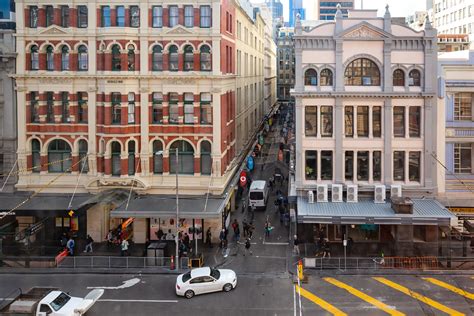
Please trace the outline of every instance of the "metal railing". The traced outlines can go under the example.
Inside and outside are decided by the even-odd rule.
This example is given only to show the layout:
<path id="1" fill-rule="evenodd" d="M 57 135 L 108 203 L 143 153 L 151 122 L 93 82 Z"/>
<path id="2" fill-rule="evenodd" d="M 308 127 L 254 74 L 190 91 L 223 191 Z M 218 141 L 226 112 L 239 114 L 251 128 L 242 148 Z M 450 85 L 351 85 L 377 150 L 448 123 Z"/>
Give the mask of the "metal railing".
<path id="1" fill-rule="evenodd" d="M 143 269 L 152 268 L 164 268 L 171 269 L 171 257 L 144 257 L 116 256 L 118 257 L 110 256 L 77 256 L 71 257 L 69 256 L 62 259 L 62 261 L 58 263 L 57 268 L 89 268 L 93 269 L 97 268 L 108 269 L 118 268 L 122 269 L 137 268 Z M 188 267 L 188 257 L 180 257 L 180 268 L 184 269 Z"/>

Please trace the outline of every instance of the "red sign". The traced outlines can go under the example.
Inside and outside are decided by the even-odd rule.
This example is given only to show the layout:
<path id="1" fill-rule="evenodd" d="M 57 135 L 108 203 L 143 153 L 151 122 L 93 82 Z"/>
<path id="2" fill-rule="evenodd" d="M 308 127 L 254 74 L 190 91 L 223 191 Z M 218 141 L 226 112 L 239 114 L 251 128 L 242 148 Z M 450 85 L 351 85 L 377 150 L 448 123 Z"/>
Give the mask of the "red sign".
<path id="1" fill-rule="evenodd" d="M 243 170 L 240 174 L 240 185 L 243 187 L 245 187 L 247 182 L 246 172 L 244 171 Z"/>

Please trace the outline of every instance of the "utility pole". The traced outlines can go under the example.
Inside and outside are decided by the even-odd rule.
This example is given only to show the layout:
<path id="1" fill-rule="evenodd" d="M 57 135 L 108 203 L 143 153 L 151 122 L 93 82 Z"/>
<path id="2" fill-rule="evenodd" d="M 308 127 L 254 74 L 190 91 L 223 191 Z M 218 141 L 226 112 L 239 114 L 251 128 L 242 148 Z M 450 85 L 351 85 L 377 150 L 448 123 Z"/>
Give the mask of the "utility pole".
<path id="1" fill-rule="evenodd" d="M 178 161 L 179 163 L 178 152 L 178 147 L 176 147 L 175 154 L 175 161 L 176 167 L 175 165 L 176 183 L 176 234 L 175 238 L 176 248 L 176 269 L 178 272 L 180 264 L 179 259 L 179 199 L 178 182 L 178 178 L 179 166 Z"/>

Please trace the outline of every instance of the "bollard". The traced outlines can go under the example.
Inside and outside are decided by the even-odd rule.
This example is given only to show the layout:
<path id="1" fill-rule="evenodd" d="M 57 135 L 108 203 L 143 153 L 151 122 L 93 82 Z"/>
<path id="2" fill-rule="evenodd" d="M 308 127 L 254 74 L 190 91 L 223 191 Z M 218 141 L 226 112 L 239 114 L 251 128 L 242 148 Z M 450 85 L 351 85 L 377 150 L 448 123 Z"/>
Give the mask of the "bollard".
<path id="1" fill-rule="evenodd" d="M 171 256 L 170 269 L 173 270 L 175 269 L 174 258 L 174 256 Z"/>

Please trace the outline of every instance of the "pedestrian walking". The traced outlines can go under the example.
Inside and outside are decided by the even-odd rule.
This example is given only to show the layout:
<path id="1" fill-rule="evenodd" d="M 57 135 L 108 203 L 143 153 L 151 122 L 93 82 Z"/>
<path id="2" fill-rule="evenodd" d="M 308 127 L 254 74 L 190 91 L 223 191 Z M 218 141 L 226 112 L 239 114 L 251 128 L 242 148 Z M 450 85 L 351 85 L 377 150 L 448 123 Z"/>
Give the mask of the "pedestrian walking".
<path id="1" fill-rule="evenodd" d="M 212 248 L 212 243 L 211 241 L 212 235 L 210 227 L 209 227 L 206 232 L 206 242 L 209 248 Z"/>
<path id="2" fill-rule="evenodd" d="M 109 231 L 106 236 L 107 244 L 109 246 L 111 246 L 113 244 L 114 240 L 114 235 L 112 230 L 109 230 Z"/>
<path id="3" fill-rule="evenodd" d="M 299 244 L 300 243 L 298 238 L 297 235 L 294 235 L 294 242 L 293 240 L 294 247 L 294 251 L 299 257 L 300 253 Z"/>
<path id="4" fill-rule="evenodd" d="M 90 235 L 88 233 L 86 240 L 86 246 L 84 251 L 82 252 L 91 252 L 92 254 L 93 250 L 92 246 L 94 241 Z"/>
<path id="5" fill-rule="evenodd" d="M 220 243 L 220 248 L 226 248 L 226 234 L 225 229 L 222 229 L 219 235 Z"/>
<path id="6" fill-rule="evenodd" d="M 244 257 L 247 254 L 251 255 L 253 254 L 251 250 L 250 249 L 251 245 L 250 238 L 247 238 L 245 244 L 245 248 Z"/>
<path id="7" fill-rule="evenodd" d="M 323 247 L 323 258 L 327 257 L 330 258 L 331 256 L 330 252 L 330 248 L 329 243 L 325 241 Z"/>
<path id="8" fill-rule="evenodd" d="M 125 239 L 123 239 L 121 243 L 121 256 L 128 256 L 128 254 L 129 242 Z"/>
<path id="9" fill-rule="evenodd" d="M 191 247 L 190 246 L 190 238 L 188 234 L 186 233 L 185 233 L 183 238 L 183 242 L 187 252 Z"/>
<path id="10" fill-rule="evenodd" d="M 249 227 L 247 222 L 245 218 L 242 223 L 243 225 L 243 237 L 246 238 L 248 237 L 248 229 Z"/>
<path id="11" fill-rule="evenodd" d="M 253 232 L 255 228 L 251 223 L 249 223 L 248 228 L 248 235 L 247 237 L 251 239 L 253 234 Z"/>
<path id="12" fill-rule="evenodd" d="M 270 233 L 273 228 L 270 223 L 268 219 L 268 217 L 265 223 L 265 236 L 268 237 L 270 236 Z"/>
<path id="13" fill-rule="evenodd" d="M 63 233 L 60 239 L 60 244 L 62 249 L 64 249 L 66 247 L 68 240 L 66 233 L 63 232 Z"/>
<path id="14" fill-rule="evenodd" d="M 239 225 L 236 218 L 235 220 L 234 218 L 233 224 L 232 222 L 232 227 L 234 232 L 234 236 L 233 237 L 234 241 L 239 241 L 240 237 L 240 230 Z"/>
<path id="15" fill-rule="evenodd" d="M 71 236 L 67 242 L 66 247 L 68 251 L 70 256 L 74 256 L 75 241 L 74 240 Z"/>

